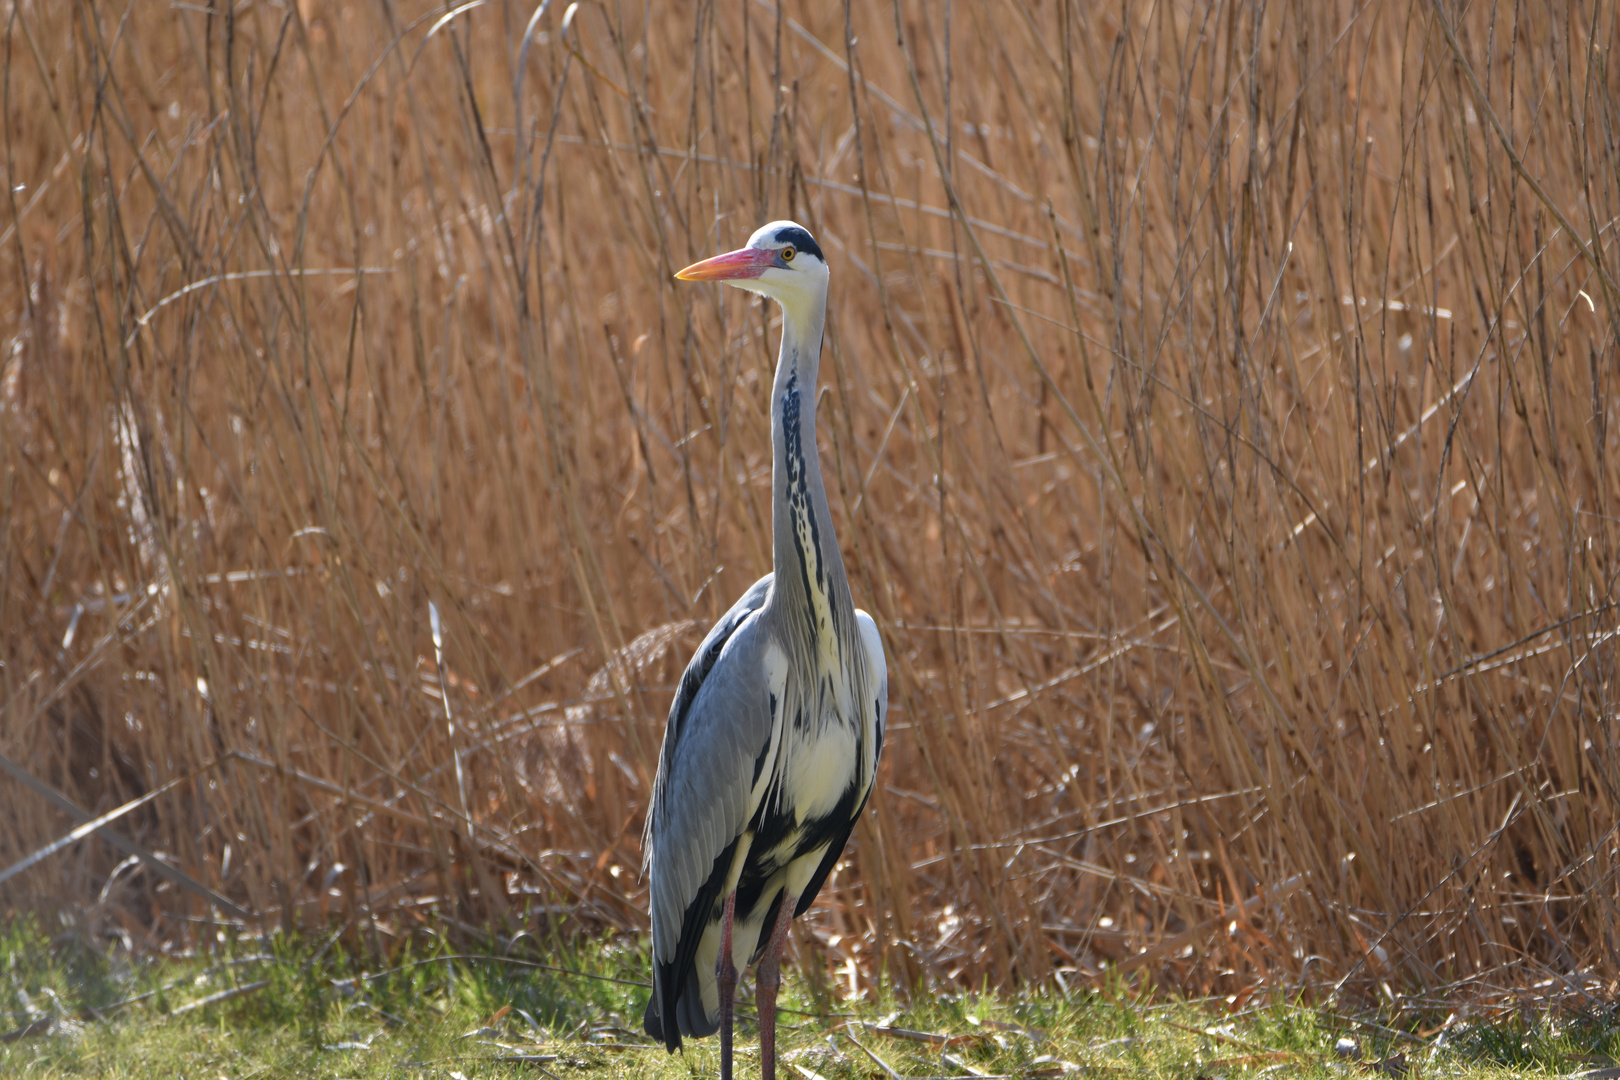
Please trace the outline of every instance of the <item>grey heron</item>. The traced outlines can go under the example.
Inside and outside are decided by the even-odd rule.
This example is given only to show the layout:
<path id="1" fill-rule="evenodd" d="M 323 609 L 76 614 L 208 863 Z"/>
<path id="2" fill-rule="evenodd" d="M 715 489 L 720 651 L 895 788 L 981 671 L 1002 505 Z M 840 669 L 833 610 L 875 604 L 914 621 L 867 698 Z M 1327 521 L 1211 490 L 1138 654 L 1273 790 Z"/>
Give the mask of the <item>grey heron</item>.
<path id="1" fill-rule="evenodd" d="M 644 1017 L 645 1030 L 674 1052 L 685 1037 L 721 1033 L 722 1078 L 731 1077 L 733 999 L 739 971 L 755 959 L 763 1076 L 774 1080 L 774 1026 L 780 959 L 791 919 L 807 910 L 835 863 L 871 793 L 882 745 L 887 701 L 886 663 L 875 622 L 853 604 L 820 473 L 815 426 L 817 381 L 830 271 L 810 232 L 790 221 L 776 221 L 757 229 L 744 248 L 694 264 L 675 275 L 685 280 L 722 282 L 772 298 L 783 310 L 781 340 L 771 397 L 773 571 L 757 581 L 708 633 L 683 675 L 668 719 L 644 837 L 644 868 L 649 880 L 654 968 L 653 993 Z"/>

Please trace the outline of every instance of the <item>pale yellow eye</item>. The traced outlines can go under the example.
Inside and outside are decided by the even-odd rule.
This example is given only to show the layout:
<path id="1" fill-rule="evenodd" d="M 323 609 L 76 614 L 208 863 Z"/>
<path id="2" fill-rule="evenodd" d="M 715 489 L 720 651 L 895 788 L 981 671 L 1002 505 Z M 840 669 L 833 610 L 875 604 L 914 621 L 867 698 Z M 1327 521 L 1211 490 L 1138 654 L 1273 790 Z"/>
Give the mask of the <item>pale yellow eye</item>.
<path id="1" fill-rule="evenodd" d="M 796 254 L 795 249 L 790 246 L 785 248 L 781 251 L 781 257 L 784 262 L 791 262 L 795 255 Z"/>

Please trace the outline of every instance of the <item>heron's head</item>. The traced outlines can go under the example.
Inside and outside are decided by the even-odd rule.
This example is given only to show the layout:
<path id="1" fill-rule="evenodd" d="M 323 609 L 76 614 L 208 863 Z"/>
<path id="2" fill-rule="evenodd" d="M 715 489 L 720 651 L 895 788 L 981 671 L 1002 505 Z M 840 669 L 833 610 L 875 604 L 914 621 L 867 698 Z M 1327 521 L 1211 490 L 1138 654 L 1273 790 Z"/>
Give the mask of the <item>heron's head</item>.
<path id="1" fill-rule="evenodd" d="M 696 263 L 674 275 L 682 280 L 719 281 L 775 299 L 789 317 L 801 318 L 810 314 L 815 305 L 825 300 L 829 271 L 819 245 L 806 229 L 793 221 L 771 222 L 757 230 L 743 248 Z"/>

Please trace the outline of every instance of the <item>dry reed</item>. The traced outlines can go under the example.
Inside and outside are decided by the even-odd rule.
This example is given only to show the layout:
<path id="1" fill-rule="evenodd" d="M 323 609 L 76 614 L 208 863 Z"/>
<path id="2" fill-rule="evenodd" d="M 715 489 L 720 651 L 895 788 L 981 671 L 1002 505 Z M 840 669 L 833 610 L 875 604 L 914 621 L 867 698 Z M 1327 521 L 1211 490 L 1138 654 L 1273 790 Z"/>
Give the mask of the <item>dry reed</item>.
<path id="1" fill-rule="evenodd" d="M 879 796 L 800 937 L 823 985 L 1095 978 L 1108 965 L 1199 993 L 1272 985 L 1451 989 L 1544 983 L 1576 993 L 1618 977 L 1616 698 L 1616 221 L 1620 219 L 1620 86 L 1615 5 L 1302 0 L 1094 4 L 1032 0 L 553 5 L 326 0 L 8 2 L 5 7 L 3 275 L 0 279 L 0 753 L 92 814 L 177 783 L 112 825 L 183 871 L 164 879 L 100 841 L 83 841 L 3 885 L 12 906 L 56 905 L 92 932 L 169 933 L 213 916 L 189 882 L 216 890 L 264 924 L 327 927 L 383 950 L 426 917 L 584 929 L 642 926 L 638 833 L 672 684 L 702 629 L 768 566 L 770 312 L 736 293 L 676 284 L 670 273 L 778 216 L 806 222 L 834 265 L 821 446 L 851 580 L 889 645 L 893 710 Z M 77 823 L 25 785 L 1 777 L 0 866 L 21 859 Z"/>

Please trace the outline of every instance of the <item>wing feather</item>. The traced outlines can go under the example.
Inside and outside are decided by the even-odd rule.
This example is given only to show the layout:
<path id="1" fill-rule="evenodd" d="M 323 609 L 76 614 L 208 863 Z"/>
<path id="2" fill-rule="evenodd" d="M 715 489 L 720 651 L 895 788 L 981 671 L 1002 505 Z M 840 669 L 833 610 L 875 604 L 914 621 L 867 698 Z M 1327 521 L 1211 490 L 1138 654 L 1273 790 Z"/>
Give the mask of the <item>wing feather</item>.
<path id="1" fill-rule="evenodd" d="M 772 574 L 756 583 L 709 632 L 686 669 L 670 712 L 644 838 L 644 867 L 649 875 L 655 973 L 654 996 L 647 1009 L 646 1029 L 673 1049 L 680 1045 L 680 1035 L 711 1032 L 702 1002 L 683 999 L 703 993 L 715 973 L 695 970 L 697 954 L 730 868 L 729 856 L 753 812 L 750 802 L 757 798 L 756 763 L 772 738 L 771 689 L 765 661 L 766 635 L 758 632 L 754 619 L 770 590 Z"/>

